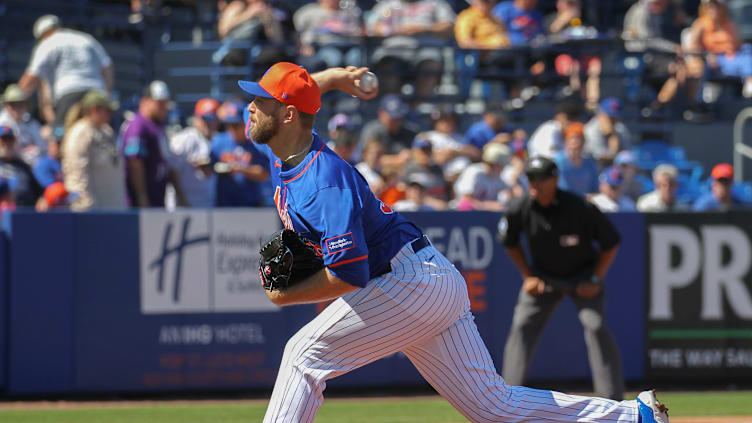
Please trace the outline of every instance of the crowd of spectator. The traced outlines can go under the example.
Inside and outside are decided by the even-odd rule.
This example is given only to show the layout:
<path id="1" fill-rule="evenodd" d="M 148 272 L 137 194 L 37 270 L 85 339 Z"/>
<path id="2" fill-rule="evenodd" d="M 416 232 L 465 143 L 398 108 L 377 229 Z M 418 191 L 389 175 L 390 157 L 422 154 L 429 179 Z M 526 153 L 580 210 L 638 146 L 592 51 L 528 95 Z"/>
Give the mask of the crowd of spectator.
<path id="1" fill-rule="evenodd" d="M 526 97 L 525 90 L 541 82 L 535 78 L 550 67 L 565 78 L 570 97 L 556 106 L 553 116 L 529 134 L 508 121 L 506 102 L 490 100 L 478 120 L 463 126 L 453 104 L 433 104 L 429 125 L 415 118 L 415 104 L 402 94 L 405 78 L 414 83 L 414 96 L 427 98 L 434 92 L 442 73 L 443 59 L 439 46 L 454 34 L 460 47 L 480 50 L 481 65 L 501 69 L 518 66 L 515 47 L 542 43 L 546 36 L 585 36 L 587 25 L 580 0 L 558 0 L 554 14 L 546 17 L 536 9 L 537 0 L 475 1 L 457 16 L 446 0 L 383 0 L 365 14 L 351 1 L 319 0 L 291 13 L 263 0 L 221 1 L 217 35 L 226 40 L 264 40 L 263 48 L 251 56 L 228 43 L 221 60 L 229 64 L 247 64 L 249 58 L 262 72 L 268 64 L 281 60 L 298 60 L 311 68 L 368 63 L 381 75 L 378 114 L 361 126 L 346 114 L 337 114 L 326 123 L 328 146 L 361 173 L 377 196 L 397 210 L 505 210 L 511 199 L 527 194 L 526 159 L 539 155 L 553 159 L 559 168 L 559 187 L 585 196 L 604 211 L 710 210 L 744 206 L 733 190 L 733 167 L 724 163 L 713 168 L 705 191 L 692 205 L 677 196 L 681 171 L 671 164 L 662 164 L 641 180 L 633 151 L 636 141 L 622 118 L 622 102 L 616 97 L 601 98 L 598 85 L 602 64 L 597 57 L 558 54 L 555 58 L 525 56 L 526 78 L 511 80 L 507 95 Z M 243 115 L 248 100 L 203 98 L 197 102 L 185 128 L 165 129 L 170 108 L 174 106 L 168 85 L 158 79 L 145 86 L 136 110 L 118 111 L 119 105 L 112 101 L 114 64 L 102 45 L 88 34 L 64 28 L 55 16 L 45 15 L 36 21 L 32 33 L 38 41 L 22 78 L 4 88 L 0 116 L 0 208 L 33 207 L 40 211 L 64 207 L 77 211 L 139 207 L 250 207 L 270 205 L 269 160 L 247 140 Z M 685 31 L 684 43 L 672 41 L 667 28 L 691 23 L 669 0 L 638 0 L 626 14 L 623 36 L 630 51 L 644 51 L 652 74 L 660 75 L 657 98 L 648 109 L 659 110 L 683 87 L 696 99 L 700 80 L 713 72 L 742 78 L 744 93 L 752 95 L 752 50 L 742 44 L 722 0 L 701 0 L 698 18 Z M 381 45 L 367 57 L 352 44 L 361 36 L 382 37 Z M 39 117 L 44 124 L 30 114 L 29 102 L 34 91 L 40 92 Z M 117 132 L 111 125 L 114 111 L 124 112 L 125 121 Z M 290 50 L 289 37 L 294 37 L 300 49 Z"/>

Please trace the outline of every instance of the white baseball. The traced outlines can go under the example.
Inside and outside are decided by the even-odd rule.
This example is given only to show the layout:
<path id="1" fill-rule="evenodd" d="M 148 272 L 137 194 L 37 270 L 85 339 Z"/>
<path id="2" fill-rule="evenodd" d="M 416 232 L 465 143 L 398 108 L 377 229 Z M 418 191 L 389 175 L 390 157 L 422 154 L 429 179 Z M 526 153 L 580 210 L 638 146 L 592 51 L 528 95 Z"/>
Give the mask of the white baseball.
<path id="1" fill-rule="evenodd" d="M 363 75 L 360 79 L 359 86 L 362 91 L 366 92 L 370 92 L 378 88 L 378 80 L 375 74 L 369 71 Z"/>

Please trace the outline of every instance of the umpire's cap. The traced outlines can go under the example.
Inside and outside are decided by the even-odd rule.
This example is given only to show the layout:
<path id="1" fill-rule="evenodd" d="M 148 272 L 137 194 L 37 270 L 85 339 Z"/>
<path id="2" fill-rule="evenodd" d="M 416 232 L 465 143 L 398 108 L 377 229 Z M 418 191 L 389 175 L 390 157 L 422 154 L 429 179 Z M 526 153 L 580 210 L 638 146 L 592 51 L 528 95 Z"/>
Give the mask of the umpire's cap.
<path id="1" fill-rule="evenodd" d="M 535 156 L 528 160 L 525 173 L 530 181 L 537 180 L 543 180 L 558 176 L 559 172 L 557 165 L 550 159 L 542 156 Z"/>

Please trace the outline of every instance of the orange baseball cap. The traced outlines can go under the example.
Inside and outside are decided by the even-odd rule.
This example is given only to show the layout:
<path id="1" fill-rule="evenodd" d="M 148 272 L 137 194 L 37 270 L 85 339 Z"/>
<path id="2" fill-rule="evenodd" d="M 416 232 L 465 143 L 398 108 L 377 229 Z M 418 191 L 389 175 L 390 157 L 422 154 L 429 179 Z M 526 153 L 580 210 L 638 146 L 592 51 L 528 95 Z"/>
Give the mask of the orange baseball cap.
<path id="1" fill-rule="evenodd" d="M 734 171 L 733 166 L 727 163 L 723 163 L 716 165 L 713 169 L 711 173 L 712 178 L 716 180 L 721 179 L 732 179 L 734 175 Z"/>
<path id="2" fill-rule="evenodd" d="M 75 197 L 75 195 L 70 194 L 67 190 L 62 182 L 54 182 L 45 189 L 44 193 L 44 197 L 46 202 L 49 207 L 53 207 L 64 206 L 70 203 Z"/>
<path id="3" fill-rule="evenodd" d="M 573 136 L 584 137 L 584 124 L 580 122 L 575 122 L 568 124 L 564 131 L 564 139 L 568 139 Z"/>
<path id="4" fill-rule="evenodd" d="M 201 117 L 209 117 L 211 118 L 216 117 L 216 114 L 219 107 L 219 102 L 212 98 L 202 98 L 195 104 L 194 115 Z"/>
<path id="5" fill-rule="evenodd" d="M 268 98 L 273 98 L 287 105 L 295 106 L 299 111 L 310 114 L 316 114 L 321 106 L 321 92 L 318 86 L 307 70 L 300 66 L 289 62 L 280 62 L 275 64 L 267 70 L 258 83 L 249 81 L 239 80 L 238 85 L 246 92 L 257 97 Z"/>

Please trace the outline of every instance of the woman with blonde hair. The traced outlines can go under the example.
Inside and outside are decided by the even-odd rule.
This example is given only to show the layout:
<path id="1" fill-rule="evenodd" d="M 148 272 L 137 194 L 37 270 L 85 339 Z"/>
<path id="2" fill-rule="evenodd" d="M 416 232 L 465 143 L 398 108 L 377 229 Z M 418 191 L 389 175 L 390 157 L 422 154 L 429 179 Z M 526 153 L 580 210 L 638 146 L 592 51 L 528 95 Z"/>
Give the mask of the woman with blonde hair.
<path id="1" fill-rule="evenodd" d="M 123 209 L 127 208 L 124 164 L 117 147 L 115 134 L 109 123 L 114 106 L 109 99 L 106 93 L 98 91 L 88 91 L 76 107 L 72 108 L 66 117 L 66 133 L 63 140 L 62 164 L 65 187 L 70 193 L 76 193 L 76 197 L 71 206 L 71 210 L 80 211 L 95 209 Z"/>

